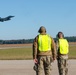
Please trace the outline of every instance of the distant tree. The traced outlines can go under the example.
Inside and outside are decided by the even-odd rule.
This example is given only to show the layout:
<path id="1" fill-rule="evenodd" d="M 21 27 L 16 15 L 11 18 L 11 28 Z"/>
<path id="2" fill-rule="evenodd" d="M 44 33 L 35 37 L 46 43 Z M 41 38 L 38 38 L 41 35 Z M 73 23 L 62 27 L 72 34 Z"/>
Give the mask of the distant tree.
<path id="1" fill-rule="evenodd" d="M 33 40 L 35 39 L 20 39 L 18 40 L 0 40 L 0 44 L 22 44 L 33 43 Z M 72 36 L 70 37 L 64 37 L 70 42 L 76 42 L 76 36 Z M 54 38 L 54 39 L 56 43 L 57 38 Z"/>

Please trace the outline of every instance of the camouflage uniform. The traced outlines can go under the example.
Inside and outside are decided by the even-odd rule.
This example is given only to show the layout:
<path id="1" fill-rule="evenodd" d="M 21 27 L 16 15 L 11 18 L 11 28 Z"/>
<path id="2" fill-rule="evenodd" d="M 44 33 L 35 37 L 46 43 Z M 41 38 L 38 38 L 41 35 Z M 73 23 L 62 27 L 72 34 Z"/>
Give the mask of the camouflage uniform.
<path id="1" fill-rule="evenodd" d="M 54 59 L 55 61 L 56 55 L 56 49 L 54 41 L 52 37 L 49 38 L 52 40 L 51 45 L 52 49 L 48 51 L 43 52 L 39 51 L 38 44 L 38 36 L 36 36 L 33 43 L 33 59 L 37 59 L 38 61 L 37 65 L 36 63 L 37 69 L 35 69 L 36 71 L 36 75 L 42 75 L 42 74 L 44 70 L 44 74 L 47 75 L 51 75 L 50 71 L 51 73 L 51 64 Z M 42 34 L 45 35 L 47 34 Z"/>
<path id="2" fill-rule="evenodd" d="M 59 75 L 68 75 L 68 55 L 61 55 L 57 58 L 58 64 Z"/>
<path id="3" fill-rule="evenodd" d="M 61 54 L 60 52 L 59 41 L 56 41 L 57 51 L 57 59 L 58 65 L 59 75 L 68 75 L 68 54 Z"/>
<path id="4" fill-rule="evenodd" d="M 51 73 L 50 74 L 51 70 L 51 66 L 52 60 L 51 56 L 39 56 L 38 59 L 38 68 L 37 75 L 42 75 L 43 73 L 43 69 L 45 73 L 45 75 L 50 75 Z"/>

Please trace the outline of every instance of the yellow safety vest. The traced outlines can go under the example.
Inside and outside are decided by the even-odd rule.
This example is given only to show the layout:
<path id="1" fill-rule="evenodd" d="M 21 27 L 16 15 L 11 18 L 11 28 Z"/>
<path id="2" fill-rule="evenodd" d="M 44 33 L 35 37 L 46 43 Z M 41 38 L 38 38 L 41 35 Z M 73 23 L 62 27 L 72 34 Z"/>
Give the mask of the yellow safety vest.
<path id="1" fill-rule="evenodd" d="M 39 51 L 47 51 L 51 50 L 51 39 L 49 35 L 48 34 L 44 35 L 39 34 L 38 39 L 38 47 Z"/>
<path id="2" fill-rule="evenodd" d="M 59 39 L 59 48 L 60 54 L 68 54 L 69 50 L 68 47 L 69 49 L 68 41 L 65 39 Z"/>

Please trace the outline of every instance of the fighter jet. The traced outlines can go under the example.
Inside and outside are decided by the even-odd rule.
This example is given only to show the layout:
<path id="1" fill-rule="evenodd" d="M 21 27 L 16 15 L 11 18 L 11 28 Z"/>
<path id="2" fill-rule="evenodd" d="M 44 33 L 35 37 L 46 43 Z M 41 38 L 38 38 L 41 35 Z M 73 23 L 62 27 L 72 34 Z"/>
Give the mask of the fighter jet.
<path id="1" fill-rule="evenodd" d="M 2 22 L 6 21 L 11 20 L 11 18 L 15 17 L 14 16 L 10 16 L 12 15 L 8 16 L 4 18 L 1 18 L 0 16 L 0 22 Z"/>

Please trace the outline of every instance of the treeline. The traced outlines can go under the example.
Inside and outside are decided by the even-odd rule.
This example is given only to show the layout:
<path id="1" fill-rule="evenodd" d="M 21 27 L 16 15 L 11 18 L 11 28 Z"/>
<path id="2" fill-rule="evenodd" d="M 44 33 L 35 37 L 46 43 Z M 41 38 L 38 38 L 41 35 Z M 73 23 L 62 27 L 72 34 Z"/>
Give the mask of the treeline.
<path id="1" fill-rule="evenodd" d="M 25 40 L 26 39 L 21 39 L 19 40 L 0 40 L 0 44 L 28 44 L 33 42 L 33 39 L 29 39 Z"/>
<path id="2" fill-rule="evenodd" d="M 69 41 L 67 42 L 76 42 L 76 36 L 71 36 L 73 37 L 63 37 Z M 55 42 L 57 39 L 58 38 L 54 38 Z"/>
<path id="3" fill-rule="evenodd" d="M 0 40 L 0 44 L 26 44 L 33 43 L 33 40 L 35 39 L 20 39 L 18 40 Z M 68 41 L 69 42 L 76 42 L 76 36 L 72 36 L 74 37 L 65 37 Z M 54 38 L 55 41 L 58 39 Z"/>
<path id="4" fill-rule="evenodd" d="M 72 36 L 74 37 L 64 37 L 70 42 L 76 42 L 76 36 Z"/>

